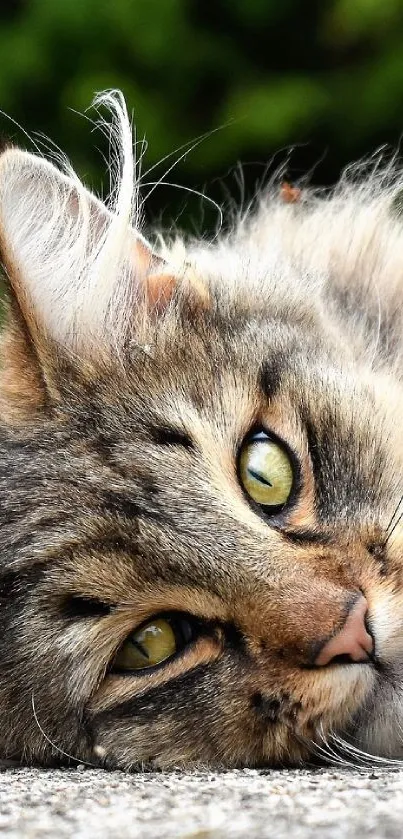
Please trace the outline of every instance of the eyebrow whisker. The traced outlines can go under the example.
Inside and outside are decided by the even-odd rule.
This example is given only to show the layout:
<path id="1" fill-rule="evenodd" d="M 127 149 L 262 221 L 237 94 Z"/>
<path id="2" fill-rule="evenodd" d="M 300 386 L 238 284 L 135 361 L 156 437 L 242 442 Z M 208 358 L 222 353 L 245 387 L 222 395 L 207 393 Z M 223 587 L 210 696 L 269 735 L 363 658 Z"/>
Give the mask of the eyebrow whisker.
<path id="1" fill-rule="evenodd" d="M 399 510 L 402 504 L 403 500 L 403 493 L 396 506 L 386 529 L 386 538 L 383 544 L 385 548 L 393 533 L 396 529 L 400 522 L 403 516 L 403 511 L 402 509 L 399 515 Z"/>

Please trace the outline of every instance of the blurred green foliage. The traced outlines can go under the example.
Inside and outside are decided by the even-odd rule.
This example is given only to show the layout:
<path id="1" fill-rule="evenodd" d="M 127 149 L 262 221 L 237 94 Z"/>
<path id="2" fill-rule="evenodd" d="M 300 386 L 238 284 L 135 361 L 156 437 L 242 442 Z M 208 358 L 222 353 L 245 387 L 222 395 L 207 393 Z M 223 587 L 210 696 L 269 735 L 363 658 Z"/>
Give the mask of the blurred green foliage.
<path id="1" fill-rule="evenodd" d="M 368 153 L 384 142 L 397 146 L 403 126 L 403 0 L 175 0 L 9 0 L 0 8 L 0 108 L 30 132 L 41 131 L 65 150 L 77 169 L 98 189 L 104 165 L 96 145 L 106 152 L 100 136 L 92 134 L 89 122 L 69 109 L 83 113 L 99 89 L 121 87 L 134 114 L 139 141 L 146 135 L 148 143 L 144 170 L 206 132 L 213 132 L 188 153 L 166 179 L 203 190 L 221 200 L 219 177 L 229 184 L 228 170 L 240 159 L 246 164 L 243 177 L 246 195 L 252 193 L 267 164 L 278 165 L 286 156 L 285 147 L 298 144 L 289 162 L 289 179 L 295 179 L 305 170 L 315 168 L 312 178 L 321 183 L 333 181 L 346 163 Z M 160 185 L 151 196 L 149 211 L 166 219 L 182 213 L 188 195 Z M 24 143 L 23 133 L 4 116 L 0 122 L 2 136 Z M 184 151 L 154 168 L 145 182 L 155 181 Z M 196 207 L 192 205 L 181 218 L 184 224 Z M 207 215 L 206 224 L 213 223 L 213 217 Z"/>

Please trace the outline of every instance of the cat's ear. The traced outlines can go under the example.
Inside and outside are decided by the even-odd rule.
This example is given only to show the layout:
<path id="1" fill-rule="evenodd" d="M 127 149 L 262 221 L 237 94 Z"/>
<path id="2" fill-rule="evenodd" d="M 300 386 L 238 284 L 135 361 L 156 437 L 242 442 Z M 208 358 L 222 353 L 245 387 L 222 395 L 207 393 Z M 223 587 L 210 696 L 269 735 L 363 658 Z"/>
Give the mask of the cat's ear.
<path id="1" fill-rule="evenodd" d="M 97 198 L 84 188 L 74 173 L 64 174 L 49 162 L 29 153 L 11 149 L 0 156 L 0 244 L 7 280 L 32 337 L 47 336 L 60 345 L 79 352 L 92 341 L 97 343 L 124 328 L 124 322 L 150 274 L 163 276 L 163 266 L 141 235 L 131 227 L 132 212 L 131 197 L 112 213 Z"/>
<path id="2" fill-rule="evenodd" d="M 132 207 L 133 187 L 132 181 L 126 195 L 123 184 L 111 211 L 82 185 L 73 172 L 64 173 L 42 158 L 16 149 L 8 149 L 0 157 L 0 249 L 9 296 L 8 327 L 3 335 L 1 390 L 27 396 L 32 403 L 43 401 L 43 380 L 50 354 L 59 346 L 71 354 L 86 357 L 110 345 L 115 346 L 124 339 L 126 329 L 140 300 L 150 306 L 163 305 L 172 296 L 173 278 L 166 271 L 163 260 L 154 255 L 146 240 L 132 227 L 133 211 Z"/>

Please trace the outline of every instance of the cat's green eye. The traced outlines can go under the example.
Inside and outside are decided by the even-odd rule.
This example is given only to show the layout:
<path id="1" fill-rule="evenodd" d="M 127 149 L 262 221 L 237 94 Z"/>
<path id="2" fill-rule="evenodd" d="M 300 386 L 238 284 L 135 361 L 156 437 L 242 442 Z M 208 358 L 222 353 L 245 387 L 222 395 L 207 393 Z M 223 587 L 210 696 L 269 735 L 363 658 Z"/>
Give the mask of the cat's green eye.
<path id="1" fill-rule="evenodd" d="M 289 500 L 294 481 L 293 467 L 290 457 L 282 446 L 263 432 L 259 432 L 247 439 L 242 448 L 239 460 L 239 475 L 242 486 L 253 501 L 266 508 L 268 512 L 283 506 Z"/>
<path id="2" fill-rule="evenodd" d="M 138 671 L 153 667 L 172 657 L 192 639 L 192 630 L 189 622 L 184 618 L 169 619 L 162 617 L 157 617 L 146 623 L 129 636 L 118 652 L 114 660 L 113 669 L 117 671 Z"/>

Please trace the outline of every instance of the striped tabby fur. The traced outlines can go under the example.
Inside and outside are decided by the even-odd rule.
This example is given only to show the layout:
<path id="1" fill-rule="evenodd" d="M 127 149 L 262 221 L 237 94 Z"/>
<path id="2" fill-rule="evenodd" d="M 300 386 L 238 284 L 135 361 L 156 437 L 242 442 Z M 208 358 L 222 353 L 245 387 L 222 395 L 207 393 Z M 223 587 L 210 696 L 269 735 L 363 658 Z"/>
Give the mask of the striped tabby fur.
<path id="1" fill-rule="evenodd" d="M 347 174 L 331 193 L 270 191 L 215 242 L 154 238 L 154 249 L 143 234 L 130 127 L 122 97 L 109 92 L 98 100 L 112 109 L 114 191 L 107 207 L 85 189 L 65 160 L 56 167 L 40 157 L 10 147 L 0 158 L 0 245 L 8 296 L 0 385 L 0 756 L 48 764 L 70 758 L 113 767 L 235 766 L 296 763 L 330 753 L 343 742 L 348 752 L 400 759 L 403 752 L 403 530 L 399 517 L 403 478 L 402 416 L 403 412 L 403 224 L 398 212 L 402 174 L 391 167 Z M 292 449 L 299 476 L 295 502 L 276 519 L 267 518 L 240 490 L 236 454 L 252 427 L 266 427 Z M 135 628 L 152 616 L 172 612 L 195 616 L 198 636 L 176 656 L 154 668 L 130 675 L 113 672 L 115 652 Z M 377 658 L 369 664 L 314 666 L 316 646 L 339 631 L 350 598 L 361 591 L 367 599 Z"/>

